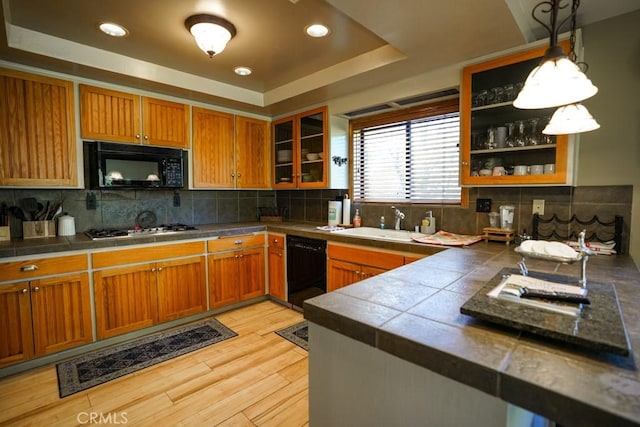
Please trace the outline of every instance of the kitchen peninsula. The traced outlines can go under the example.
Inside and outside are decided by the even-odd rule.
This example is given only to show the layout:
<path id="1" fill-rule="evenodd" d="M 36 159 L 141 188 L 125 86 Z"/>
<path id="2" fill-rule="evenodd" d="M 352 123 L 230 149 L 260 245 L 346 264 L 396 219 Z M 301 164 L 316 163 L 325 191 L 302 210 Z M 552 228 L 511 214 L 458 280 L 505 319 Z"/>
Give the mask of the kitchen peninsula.
<path id="1" fill-rule="evenodd" d="M 627 357 L 582 349 L 488 323 L 460 314 L 460 307 L 503 268 L 514 268 L 520 259 L 510 246 L 488 243 L 462 249 L 453 248 L 383 274 L 305 302 L 305 316 L 310 323 L 310 420 L 318 425 L 471 425 L 476 426 L 529 425 L 533 413 L 565 426 L 640 426 L 640 380 L 638 352 L 640 339 L 640 315 L 638 311 L 640 274 L 630 258 L 624 255 L 591 257 L 588 268 L 590 280 L 615 284 L 631 347 L 631 355 Z M 529 263 L 529 269 L 579 278 L 579 268 L 575 265 L 558 265 L 541 262 Z"/>

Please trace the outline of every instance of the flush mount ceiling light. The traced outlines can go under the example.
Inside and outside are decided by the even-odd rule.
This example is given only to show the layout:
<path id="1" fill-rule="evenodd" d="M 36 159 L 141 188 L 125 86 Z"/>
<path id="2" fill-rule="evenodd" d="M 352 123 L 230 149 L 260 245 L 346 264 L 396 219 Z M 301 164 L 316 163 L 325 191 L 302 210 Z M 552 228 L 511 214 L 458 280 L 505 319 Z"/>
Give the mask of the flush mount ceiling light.
<path id="1" fill-rule="evenodd" d="M 225 19 L 216 16 L 205 14 L 200 14 L 191 16 L 185 20 L 185 26 L 191 33 L 195 39 L 198 47 L 206 53 L 210 58 L 222 52 L 228 43 L 236 34 L 236 29 L 234 25 Z"/>
<path id="2" fill-rule="evenodd" d="M 317 38 L 326 36 L 329 32 L 329 28 L 321 24 L 313 24 L 306 27 L 305 31 L 309 36 Z"/>
<path id="3" fill-rule="evenodd" d="M 240 76 L 247 76 L 251 74 L 252 74 L 252 72 L 251 68 L 242 66 L 239 66 L 234 68 L 234 73 Z"/>
<path id="4" fill-rule="evenodd" d="M 591 97 L 597 93 L 597 89 L 575 63 L 565 54 L 557 43 L 558 31 L 570 18 L 575 26 L 575 18 L 579 1 L 573 0 L 573 6 L 571 14 L 558 25 L 557 21 L 559 9 L 565 9 L 569 4 L 562 4 L 563 0 L 551 0 L 538 3 L 532 10 L 533 19 L 543 25 L 550 32 L 550 44 L 541 62 L 528 76 L 522 89 L 513 104 L 516 108 L 527 109 L 538 109 L 554 107 L 575 103 Z M 551 15 L 549 26 L 536 17 L 537 12 Z"/>
<path id="5" fill-rule="evenodd" d="M 128 30 L 124 27 L 118 24 L 110 22 L 106 22 L 99 24 L 98 28 L 104 33 L 110 36 L 117 37 L 124 37 L 128 35 Z"/>

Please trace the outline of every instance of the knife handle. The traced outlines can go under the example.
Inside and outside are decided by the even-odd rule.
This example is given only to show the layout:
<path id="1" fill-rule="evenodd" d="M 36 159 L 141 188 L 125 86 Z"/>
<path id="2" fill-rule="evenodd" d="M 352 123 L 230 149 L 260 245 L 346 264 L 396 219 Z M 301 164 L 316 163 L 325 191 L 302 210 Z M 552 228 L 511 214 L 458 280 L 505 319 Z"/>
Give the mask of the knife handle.
<path id="1" fill-rule="evenodd" d="M 557 292 L 553 291 L 539 290 L 538 289 L 534 290 L 525 287 L 520 290 L 522 298 L 539 299 L 543 299 L 561 301 L 573 303 L 590 304 L 590 300 L 586 296 L 582 296 L 570 293 Z"/>

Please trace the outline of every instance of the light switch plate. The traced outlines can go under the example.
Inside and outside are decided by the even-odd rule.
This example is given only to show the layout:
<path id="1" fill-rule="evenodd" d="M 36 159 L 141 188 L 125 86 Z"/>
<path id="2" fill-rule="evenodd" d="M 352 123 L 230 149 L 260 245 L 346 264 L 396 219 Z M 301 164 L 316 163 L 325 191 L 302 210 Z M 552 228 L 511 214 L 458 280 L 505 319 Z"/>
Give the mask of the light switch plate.
<path id="1" fill-rule="evenodd" d="M 491 212 L 491 199 L 484 199 L 478 198 L 476 202 L 476 212 Z"/>
<path id="2" fill-rule="evenodd" d="M 532 212 L 533 214 L 537 213 L 540 215 L 544 215 L 544 212 L 545 200 L 539 199 L 534 199 L 533 201 L 532 208 Z"/>

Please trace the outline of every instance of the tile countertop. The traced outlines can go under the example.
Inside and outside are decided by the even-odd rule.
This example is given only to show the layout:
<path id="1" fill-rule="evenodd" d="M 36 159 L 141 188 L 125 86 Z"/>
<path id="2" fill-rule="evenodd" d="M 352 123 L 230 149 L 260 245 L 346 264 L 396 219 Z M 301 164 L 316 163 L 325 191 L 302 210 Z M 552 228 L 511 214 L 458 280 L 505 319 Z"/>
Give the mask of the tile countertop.
<path id="1" fill-rule="evenodd" d="M 459 308 L 505 266 L 513 268 L 521 258 L 512 251 L 514 247 L 495 242 L 479 243 L 467 248 L 449 248 L 413 243 L 386 242 L 343 236 L 316 229 L 317 224 L 288 222 L 278 223 L 252 223 L 200 225 L 198 231 L 130 238 L 93 241 L 83 234 L 74 236 L 0 242 L 0 258 L 111 247 L 258 232 L 266 230 L 377 248 L 413 252 L 432 256 L 305 302 L 305 317 L 313 322 L 529 410 L 566 425 L 640 425 L 640 274 L 629 256 L 592 256 L 587 266 L 589 280 L 615 284 L 632 351 L 629 357 L 584 350 L 485 322 L 460 314 Z M 530 270 L 579 277 L 579 265 L 560 265 L 532 260 L 527 263 Z"/>
<path id="2" fill-rule="evenodd" d="M 640 274 L 629 256 L 592 256 L 587 264 L 588 280 L 615 284 L 632 351 L 629 357 L 582 349 L 486 322 L 461 314 L 459 308 L 504 267 L 514 268 L 521 257 L 512 251 L 514 247 L 494 242 L 480 243 L 464 249 L 453 248 L 333 292 L 310 299 L 304 303 L 305 318 L 312 322 L 524 408 L 564 425 L 596 426 L 611 425 L 640 425 Z M 528 269 L 579 278 L 580 264 L 564 265 L 532 260 L 527 262 Z"/>

